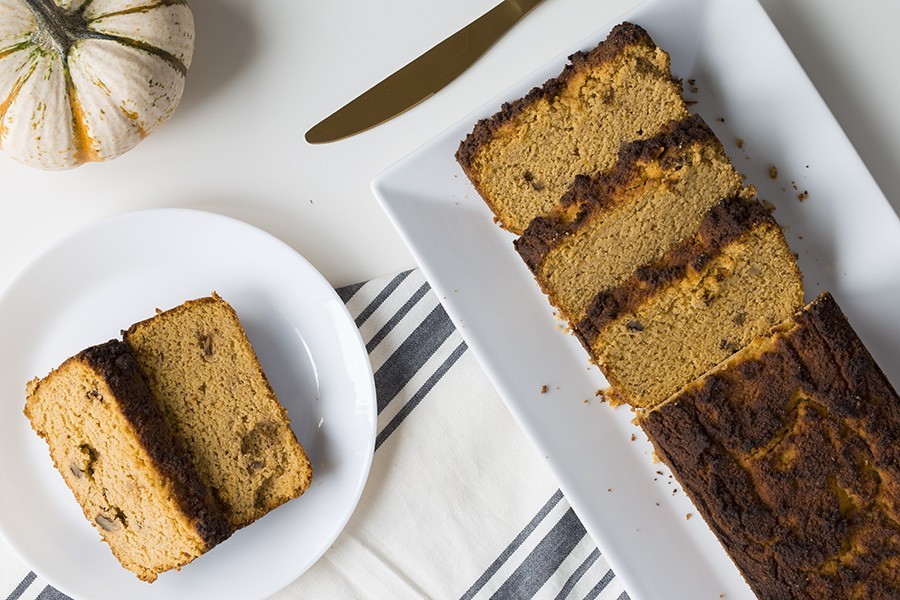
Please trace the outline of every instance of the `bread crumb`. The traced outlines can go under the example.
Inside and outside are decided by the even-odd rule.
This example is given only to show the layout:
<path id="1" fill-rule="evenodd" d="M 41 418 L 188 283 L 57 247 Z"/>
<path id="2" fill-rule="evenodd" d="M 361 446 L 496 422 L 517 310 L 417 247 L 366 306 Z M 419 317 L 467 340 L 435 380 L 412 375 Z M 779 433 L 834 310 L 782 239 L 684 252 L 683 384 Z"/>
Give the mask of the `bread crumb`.
<path id="1" fill-rule="evenodd" d="M 604 393 L 604 397 L 611 407 L 616 408 L 625 404 L 626 403 L 620 394 L 613 388 L 609 386 Z"/>
<path id="2" fill-rule="evenodd" d="M 804 190 L 803 192 L 798 195 L 798 199 L 801 203 L 809 197 L 808 191 Z"/>
<path id="3" fill-rule="evenodd" d="M 546 385 L 542 385 L 540 392 L 541 394 L 545 394 L 549 391 L 549 387 Z"/>
<path id="4" fill-rule="evenodd" d="M 739 149 L 743 149 L 745 144 L 745 143 L 744 139 L 740 137 L 736 139 L 736 144 Z"/>
<path id="5" fill-rule="evenodd" d="M 685 518 L 687 519 L 685 520 L 690 520 L 692 517 L 692 513 L 687 513 Z"/>
<path id="6" fill-rule="evenodd" d="M 607 491 L 611 493 L 612 492 L 612 488 L 608 488 L 608 489 Z"/>
<path id="7" fill-rule="evenodd" d="M 636 441 L 636 435 L 632 433 L 630 437 L 630 439 L 632 442 Z"/>
<path id="8" fill-rule="evenodd" d="M 773 166 L 769 166 L 769 177 L 772 179 L 777 179 L 778 175 L 778 172 L 777 167 Z"/>
<path id="9" fill-rule="evenodd" d="M 725 123 L 725 118 L 723 117 L 719 117 L 716 119 L 718 122 Z"/>
<path id="10" fill-rule="evenodd" d="M 584 405 L 585 404 L 587 404 L 590 402 L 588 401 L 590 400 L 587 399 L 583 400 Z"/>

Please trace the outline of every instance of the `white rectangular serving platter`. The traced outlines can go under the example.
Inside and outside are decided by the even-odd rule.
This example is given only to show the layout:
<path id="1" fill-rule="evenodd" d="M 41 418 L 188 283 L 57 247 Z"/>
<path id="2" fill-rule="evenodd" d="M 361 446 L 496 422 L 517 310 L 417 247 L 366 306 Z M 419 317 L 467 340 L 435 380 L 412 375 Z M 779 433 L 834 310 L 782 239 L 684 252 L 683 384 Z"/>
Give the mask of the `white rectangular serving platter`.
<path id="1" fill-rule="evenodd" d="M 380 175 L 372 188 L 408 245 L 443 304 L 513 414 L 546 461 L 570 503 L 634 599 L 751 599 L 753 594 L 721 546 L 663 465 L 654 462 L 649 441 L 632 423 L 630 410 L 599 403 L 593 394 L 607 384 L 574 337 L 565 333 L 512 244 L 514 236 L 500 229 L 454 159 L 456 148 L 478 119 L 493 115 L 503 102 L 514 100 L 559 73 L 571 51 L 593 47 L 617 23 L 627 19 L 644 27 L 671 56 L 673 72 L 685 81 L 685 96 L 718 134 L 738 169 L 758 188 L 760 197 L 772 203 L 803 271 L 808 300 L 829 289 L 892 382 L 900 379 L 900 303 L 900 222 L 840 127 L 760 5 L 754 0 L 648 0 L 494 99 Z M 770 166 L 777 167 L 777 179 L 769 178 Z"/>

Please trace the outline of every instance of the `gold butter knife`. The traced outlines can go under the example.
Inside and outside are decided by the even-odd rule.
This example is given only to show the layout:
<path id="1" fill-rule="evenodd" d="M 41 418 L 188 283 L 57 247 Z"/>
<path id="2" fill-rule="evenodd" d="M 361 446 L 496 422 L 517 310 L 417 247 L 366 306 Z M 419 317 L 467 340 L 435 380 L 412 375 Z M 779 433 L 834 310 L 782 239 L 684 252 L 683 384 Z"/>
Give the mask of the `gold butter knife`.
<path id="1" fill-rule="evenodd" d="M 505 0 L 491 10 L 368 90 L 316 125 L 306 133 L 305 138 L 311 144 L 327 143 L 348 137 L 376 126 L 408 110 L 437 92 L 456 78 L 481 56 L 516 23 L 543 0 Z"/>

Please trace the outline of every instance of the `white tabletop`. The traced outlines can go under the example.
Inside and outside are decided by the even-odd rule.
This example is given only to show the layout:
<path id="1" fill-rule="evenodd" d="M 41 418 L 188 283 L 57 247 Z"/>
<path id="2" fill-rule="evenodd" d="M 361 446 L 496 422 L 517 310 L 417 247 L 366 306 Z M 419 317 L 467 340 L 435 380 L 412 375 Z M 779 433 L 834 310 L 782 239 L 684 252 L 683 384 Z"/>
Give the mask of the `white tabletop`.
<path id="1" fill-rule="evenodd" d="M 525 76 L 640 3 L 636 0 L 546 0 L 471 69 L 430 100 L 380 127 L 341 142 L 320 146 L 307 145 L 302 135 L 318 121 L 481 14 L 499 0 L 422 1 L 189 0 L 197 22 L 197 47 L 183 103 L 169 124 L 120 159 L 60 173 L 47 173 L 23 167 L 0 153 L 0 291 L 53 241 L 81 226 L 113 214 L 154 207 L 198 208 L 235 217 L 273 233 L 304 255 L 335 287 L 414 267 L 413 260 L 369 189 L 374 176 Z M 895 0 L 761 0 L 896 210 L 900 210 L 900 113 L 896 109 L 900 80 L 890 71 L 900 54 L 890 43 L 900 19 L 900 4 Z M 344 555 L 339 552 L 334 563 L 301 584 L 311 588 L 329 580 Z M 398 472 L 376 468 L 372 477 L 391 490 Z M 519 431 L 507 412 L 499 410 L 503 426 Z M 490 394 L 486 380 L 475 394 L 482 400 Z M 470 386 L 448 392 L 467 399 Z M 413 438 L 411 454 L 421 454 L 418 440 Z M 16 350 L 9 345 L 0 349 L 0 358 Z M 431 429 L 413 430 L 425 440 Z M 537 497 L 547 490 L 525 490 Z"/>
<path id="2" fill-rule="evenodd" d="M 122 158 L 61 173 L 46 173 L 26 168 L 0 154 L 3 217 L 0 221 L 0 288 L 57 237 L 105 216 L 143 208 L 180 206 L 208 210 L 239 218 L 277 235 L 303 254 L 336 286 L 414 266 L 412 259 L 373 197 L 368 184 L 376 174 L 524 76 L 637 4 L 636 0 L 546 0 L 471 69 L 429 101 L 373 130 L 338 143 L 312 147 L 303 140 L 305 131 L 334 110 L 490 8 L 496 0 L 315 2 L 310 0 L 190 0 L 197 23 L 197 46 L 184 100 L 171 122 Z M 765 7 L 855 145 L 896 210 L 900 202 L 900 113 L 896 109 L 900 79 L 884 74 L 900 55 L 890 41 L 900 18 L 900 4 L 892 0 L 849 3 L 842 0 L 762 0 Z"/>

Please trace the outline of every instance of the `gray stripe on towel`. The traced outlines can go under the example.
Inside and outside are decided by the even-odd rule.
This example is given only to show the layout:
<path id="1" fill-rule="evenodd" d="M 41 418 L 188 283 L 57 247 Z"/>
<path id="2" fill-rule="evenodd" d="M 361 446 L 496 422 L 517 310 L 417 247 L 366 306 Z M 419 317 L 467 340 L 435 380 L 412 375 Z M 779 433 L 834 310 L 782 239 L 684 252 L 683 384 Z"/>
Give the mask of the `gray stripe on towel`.
<path id="1" fill-rule="evenodd" d="M 43 589 L 37 597 L 36 600 L 73 600 L 68 596 L 52 587 L 48 585 Z"/>
<path id="2" fill-rule="evenodd" d="M 381 431 L 376 438 L 375 447 L 376 451 L 380 446 L 431 390 L 446 373 L 467 350 L 467 346 L 465 342 L 461 342 L 460 344 L 403 407 Z"/>
<path id="3" fill-rule="evenodd" d="M 587 533 L 572 508 L 569 508 L 555 525 L 493 595 L 492 599 L 503 600 L 533 597 L 557 570 Z"/>
<path id="4" fill-rule="evenodd" d="M 394 277 L 376 296 L 369 304 L 355 319 L 356 326 L 360 327 L 397 288 L 406 278 L 410 275 L 411 271 L 405 271 Z"/>
<path id="5" fill-rule="evenodd" d="M 353 297 L 367 282 L 358 283 L 342 287 L 336 289 L 337 293 L 344 304 L 347 304 Z"/>
<path id="6" fill-rule="evenodd" d="M 571 575 L 555 598 L 555 600 L 565 600 L 574 587 L 588 569 L 598 560 L 601 555 L 599 549 L 595 548 Z"/>
<path id="7" fill-rule="evenodd" d="M 406 385 L 427 361 L 434 355 L 444 342 L 456 330 L 442 306 L 438 304 L 410 335 L 375 373 L 376 394 L 379 414 Z"/>
<path id="8" fill-rule="evenodd" d="M 7 598 L 7 600 L 16 600 L 20 597 L 36 578 L 35 572 L 29 572 L 10 594 Z"/>
<path id="9" fill-rule="evenodd" d="M 614 572 L 610 569 L 590 592 L 586 595 L 584 600 L 594 600 L 609 584 L 615 577 Z"/>
<path id="10" fill-rule="evenodd" d="M 563 497 L 562 492 L 558 489 L 532 519 L 504 550 L 500 555 L 486 570 L 461 598 L 461 600 L 471 600 L 497 572 L 502 566 L 523 543 L 542 521 L 559 502 Z"/>
<path id="11" fill-rule="evenodd" d="M 378 345 L 394 328 L 402 319 L 429 291 L 430 287 L 427 283 L 423 283 L 416 291 L 372 338 L 366 345 L 367 352 L 371 353 Z"/>

